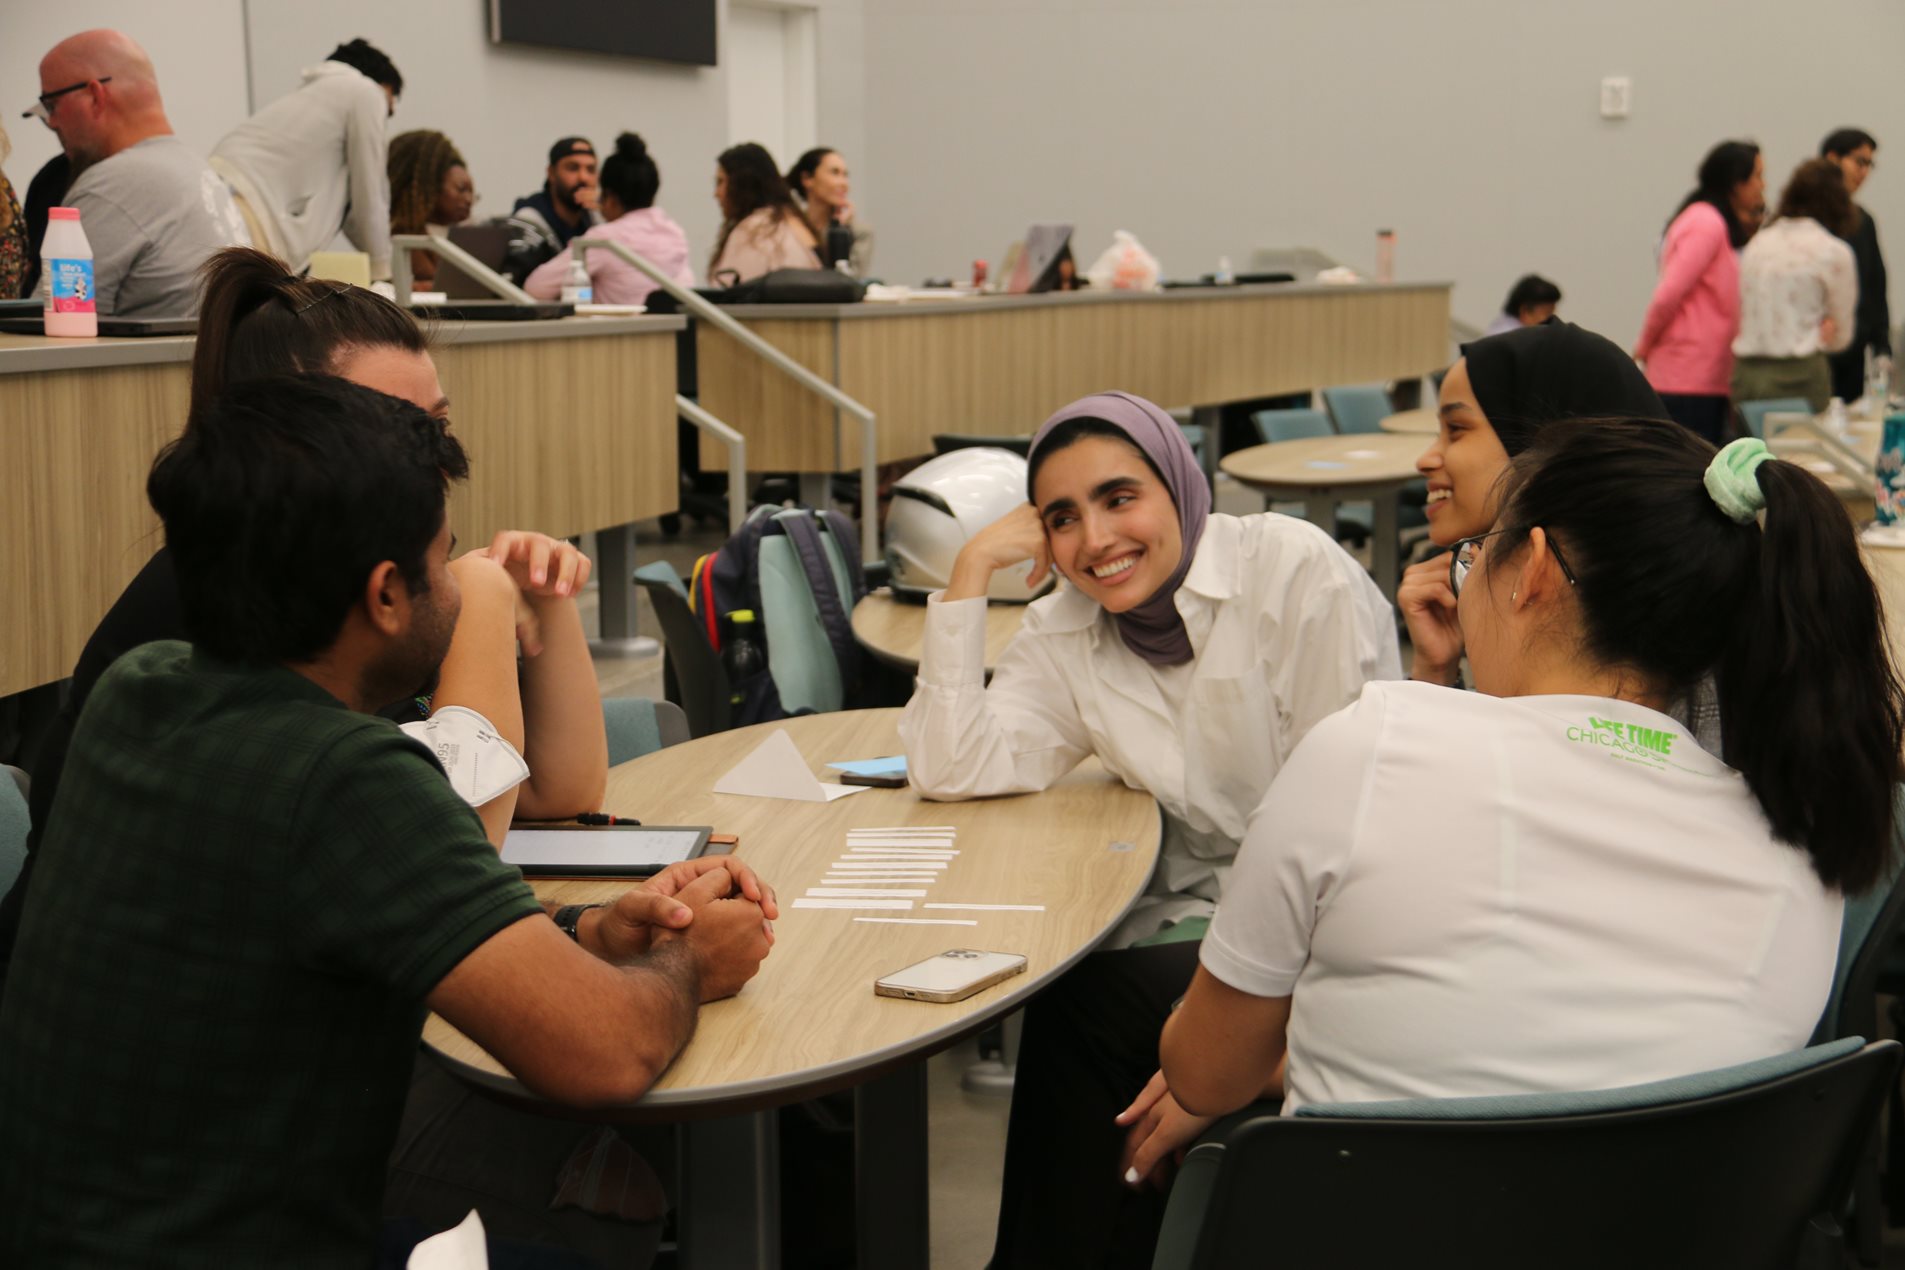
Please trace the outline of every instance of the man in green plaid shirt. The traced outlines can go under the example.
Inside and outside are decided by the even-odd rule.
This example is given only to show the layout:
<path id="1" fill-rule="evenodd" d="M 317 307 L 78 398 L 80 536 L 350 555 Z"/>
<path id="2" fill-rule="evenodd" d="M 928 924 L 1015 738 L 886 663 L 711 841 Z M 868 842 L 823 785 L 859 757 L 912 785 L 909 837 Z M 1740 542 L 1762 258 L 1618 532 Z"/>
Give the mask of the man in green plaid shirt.
<path id="1" fill-rule="evenodd" d="M 158 642 L 126 654 L 102 679 L 80 720 L 31 892 L 0 1018 L 0 1264 L 43 1266 L 365 1266 L 377 1244 L 380 1194 L 427 1007 L 438 1011 L 544 1096 L 585 1106 L 634 1101 L 666 1067 L 691 1033 L 698 1004 L 740 990 L 771 944 L 772 897 L 746 869 L 719 859 L 691 862 L 558 930 L 514 868 L 504 865 L 428 750 L 370 711 L 427 681 L 447 648 L 459 607 L 445 513 L 446 484 L 468 470 L 458 442 L 417 407 L 341 380 L 309 375 L 240 386 L 159 457 L 147 487 L 175 558 L 190 645 Z"/>

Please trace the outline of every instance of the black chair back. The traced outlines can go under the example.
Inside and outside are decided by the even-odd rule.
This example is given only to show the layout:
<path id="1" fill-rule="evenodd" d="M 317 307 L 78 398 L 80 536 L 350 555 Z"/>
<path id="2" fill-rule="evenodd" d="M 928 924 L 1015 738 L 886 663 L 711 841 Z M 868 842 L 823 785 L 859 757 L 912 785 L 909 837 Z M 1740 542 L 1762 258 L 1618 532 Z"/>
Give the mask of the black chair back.
<path id="1" fill-rule="evenodd" d="M 647 591 L 662 631 L 665 650 L 664 687 L 666 698 L 680 706 L 686 714 L 691 735 L 696 738 L 729 729 L 731 717 L 730 685 L 724 664 L 707 639 L 698 620 L 680 591 L 663 580 L 644 577 L 638 570 L 632 580 Z"/>
<path id="2" fill-rule="evenodd" d="M 1729 1270 L 1794 1270 L 1794 1266 L 1832 1264 L 1854 1167 L 1900 1059 L 1899 1043 L 1886 1040 L 1797 1073 L 1703 1098 L 1626 1110 L 1540 1119 L 1388 1120 L 1259 1117 L 1228 1138 L 1191 1264 L 1201 1270 L 1263 1265 L 1283 1270 L 1526 1270 L 1635 1270 L 1725 1267 Z"/>

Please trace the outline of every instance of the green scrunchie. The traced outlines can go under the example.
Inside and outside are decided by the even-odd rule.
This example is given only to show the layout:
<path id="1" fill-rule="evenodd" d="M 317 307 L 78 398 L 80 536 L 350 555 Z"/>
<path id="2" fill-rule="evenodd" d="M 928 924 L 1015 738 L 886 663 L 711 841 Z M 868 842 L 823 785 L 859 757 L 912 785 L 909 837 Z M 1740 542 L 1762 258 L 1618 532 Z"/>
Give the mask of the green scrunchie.
<path id="1" fill-rule="evenodd" d="M 1774 457 L 1762 440 L 1748 437 L 1735 440 L 1721 449 L 1706 469 L 1704 480 L 1706 490 L 1722 512 L 1736 522 L 1744 524 L 1752 521 L 1767 503 L 1757 477 L 1758 466 Z"/>

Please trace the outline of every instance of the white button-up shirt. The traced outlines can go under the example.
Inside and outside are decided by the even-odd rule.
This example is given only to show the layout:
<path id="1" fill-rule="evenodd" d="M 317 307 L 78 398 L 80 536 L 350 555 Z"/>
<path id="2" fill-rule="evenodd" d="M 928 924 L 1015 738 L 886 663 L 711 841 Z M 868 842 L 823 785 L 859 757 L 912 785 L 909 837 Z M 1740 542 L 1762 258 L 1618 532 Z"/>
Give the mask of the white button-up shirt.
<path id="1" fill-rule="evenodd" d="M 1741 325 L 1732 350 L 1739 357 L 1799 358 L 1846 348 L 1853 339 L 1858 288 L 1855 258 L 1850 247 L 1809 217 L 1776 220 L 1761 229 L 1746 246 L 1741 257 Z M 1832 344 L 1824 343 L 1820 323 L 1830 316 L 1837 328 Z"/>
<path id="2" fill-rule="evenodd" d="M 1302 521 L 1269 513 L 1242 518 L 1213 513 L 1175 600 L 1196 656 L 1188 666 L 1155 667 L 1125 647 L 1111 614 L 1069 587 L 1030 606 L 1020 632 L 1002 654 L 989 687 L 984 678 L 984 600 L 929 601 L 918 681 L 900 726 L 911 783 L 924 797 L 951 800 L 1043 790 L 1094 754 L 1113 775 L 1157 798 L 1167 818 L 1164 850 L 1149 893 L 1113 938 L 1114 945 L 1154 932 L 1164 922 L 1211 912 L 1250 817 L 1288 754 L 1316 722 L 1355 701 L 1367 680 L 1402 677 L 1393 613 L 1367 574 L 1326 533 Z"/>

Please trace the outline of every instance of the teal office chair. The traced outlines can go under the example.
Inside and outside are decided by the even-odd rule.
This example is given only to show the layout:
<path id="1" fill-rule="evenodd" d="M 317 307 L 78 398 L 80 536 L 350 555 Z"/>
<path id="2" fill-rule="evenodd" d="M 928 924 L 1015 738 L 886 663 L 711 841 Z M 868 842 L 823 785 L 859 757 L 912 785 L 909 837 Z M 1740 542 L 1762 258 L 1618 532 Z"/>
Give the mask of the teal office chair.
<path id="1" fill-rule="evenodd" d="M 1630 1087 L 1589 1092 L 1316 1106 L 1291 1117 L 1257 1116 L 1194 1147 L 1176 1178 L 1153 1270 L 1199 1270 L 1270 1263 L 1287 1270 L 1383 1270 L 1402 1265 L 1430 1270 L 1606 1270 L 1724 1266 L 1734 1270 L 1826 1270 L 1841 1254 L 1838 1220 L 1845 1210 L 1859 1153 L 1901 1058 L 1898 1042 L 1849 1039 L 1730 1068 Z"/>
<path id="2" fill-rule="evenodd" d="M 1395 412 L 1387 391 L 1381 385 L 1349 385 L 1322 389 L 1322 395 L 1338 432 L 1344 435 L 1379 432 L 1381 420 Z"/>
<path id="3" fill-rule="evenodd" d="M 1256 411 L 1250 416 L 1264 444 L 1334 435 L 1334 431 L 1326 414 L 1313 408 L 1283 408 Z M 1367 502 L 1339 504 L 1335 535 L 1339 540 L 1360 544 L 1368 539 L 1373 511 Z M 1302 516 L 1301 506 L 1286 504 L 1297 508 L 1292 514 Z M 1266 510 L 1272 505 L 1266 499 Z"/>
<path id="4" fill-rule="evenodd" d="M 1772 413 L 1812 415 L 1810 404 L 1805 399 L 1787 398 L 1741 402 L 1738 407 L 1749 434 L 1756 438 L 1765 439 L 1765 417 Z"/>
<path id="5" fill-rule="evenodd" d="M 603 699 L 609 763 L 612 767 L 649 753 L 691 739 L 686 712 L 678 704 L 637 697 Z"/>

